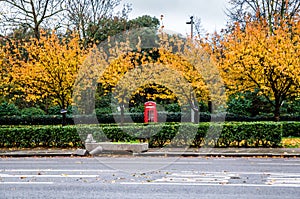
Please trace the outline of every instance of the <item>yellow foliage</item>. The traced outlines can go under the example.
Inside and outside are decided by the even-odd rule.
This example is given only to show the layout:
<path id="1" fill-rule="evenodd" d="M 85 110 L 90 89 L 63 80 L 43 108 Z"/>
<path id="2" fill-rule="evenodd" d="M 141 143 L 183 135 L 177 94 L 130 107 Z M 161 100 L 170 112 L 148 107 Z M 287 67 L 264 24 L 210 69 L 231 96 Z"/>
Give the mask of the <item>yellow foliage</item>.
<path id="1" fill-rule="evenodd" d="M 293 32 L 293 37 L 287 24 L 283 23 L 274 30 L 274 34 L 269 33 L 268 27 L 264 24 L 256 22 L 249 22 L 246 27 L 245 31 L 243 31 L 237 26 L 235 30 L 222 44 L 225 50 L 224 57 L 221 61 L 221 66 L 227 85 L 232 89 L 244 90 L 256 88 L 260 88 L 264 92 L 274 94 L 275 91 L 292 90 L 299 89 L 299 64 L 300 59 L 299 36 L 300 32 L 299 27 L 299 22 L 295 22 L 295 26 Z"/>
<path id="2" fill-rule="evenodd" d="M 54 32 L 49 35 L 42 33 L 39 40 L 32 38 L 29 42 L 25 42 L 22 46 L 22 48 L 17 48 L 16 54 L 21 55 L 23 50 L 27 52 L 25 58 L 17 61 L 13 60 L 12 59 L 14 82 L 19 85 L 20 92 L 24 93 L 24 97 L 27 101 L 50 100 L 50 102 L 58 104 L 62 108 L 66 108 L 71 102 L 72 91 L 79 67 L 85 57 L 85 51 L 80 48 L 78 35 L 74 34 L 68 39 L 60 39 Z"/>
<path id="3" fill-rule="evenodd" d="M 74 101 L 74 105 L 78 105 L 81 110 L 86 113 L 91 113 L 91 106 L 87 106 L 93 98 L 97 83 L 101 83 L 108 92 L 113 91 L 121 104 L 129 101 L 132 95 L 138 92 L 140 96 L 145 96 L 150 100 L 154 100 L 158 98 L 173 100 L 178 99 L 181 104 L 193 104 L 196 98 L 203 101 L 214 100 L 222 101 L 222 90 L 217 84 L 223 84 L 220 80 L 218 72 L 215 68 L 210 58 L 203 48 L 192 41 L 186 41 L 173 37 L 169 37 L 164 34 L 160 39 L 158 48 L 143 50 L 140 39 L 134 51 L 128 38 L 121 42 L 107 40 L 107 46 L 101 47 L 95 47 L 85 50 L 80 45 L 78 35 L 74 34 L 68 38 L 59 38 L 54 31 L 51 35 L 42 32 L 39 40 L 33 38 L 29 41 L 18 42 L 14 43 L 13 53 L 7 56 L 4 51 L 0 51 L 0 57 L 7 57 L 7 62 L 11 69 L 10 73 L 11 77 L 0 76 L 3 80 L 0 84 L 14 83 L 15 89 L 20 95 L 14 97 L 21 97 L 28 101 L 34 101 L 47 100 L 47 102 L 56 103 L 62 108 L 65 108 Z M 146 87 L 157 91 L 154 93 L 145 93 Z M 0 59 L 3 64 L 6 59 Z M 157 52 L 159 56 L 153 55 Z"/>
<path id="4" fill-rule="evenodd" d="M 156 98 L 174 100 L 179 95 L 183 95 L 191 90 L 183 90 L 189 87 L 198 91 L 198 97 L 203 100 L 207 99 L 207 89 L 201 75 L 194 69 L 192 65 L 178 55 L 171 53 L 161 47 L 160 49 L 156 49 L 159 53 L 159 57 L 156 61 L 146 53 L 144 52 L 129 53 L 121 56 L 110 64 L 105 70 L 102 77 L 97 81 L 100 83 L 107 89 L 118 86 L 114 91 L 115 93 L 121 91 L 118 95 L 119 102 L 127 102 L 131 96 L 138 92 L 141 96 L 146 95 L 149 100 L 155 100 Z M 156 94 L 144 93 L 146 88 L 151 88 L 157 91 Z M 187 98 L 186 100 L 181 103 L 187 103 Z M 129 93 L 123 91 L 127 89 Z"/>
<path id="5" fill-rule="evenodd" d="M 214 46 L 215 52 L 215 60 L 219 60 L 219 68 L 222 73 L 222 76 L 230 93 L 234 93 L 240 91 L 259 89 L 260 93 L 266 97 L 271 101 L 274 99 L 275 115 L 279 116 L 279 109 L 281 104 L 286 98 L 299 95 L 300 87 L 300 72 L 299 68 L 300 60 L 300 37 L 300 23 L 299 18 L 288 21 L 281 21 L 281 23 L 274 27 L 273 31 L 271 32 L 266 22 L 256 21 L 249 21 L 243 30 L 238 23 L 232 32 L 221 39 L 219 37 L 219 44 Z"/>

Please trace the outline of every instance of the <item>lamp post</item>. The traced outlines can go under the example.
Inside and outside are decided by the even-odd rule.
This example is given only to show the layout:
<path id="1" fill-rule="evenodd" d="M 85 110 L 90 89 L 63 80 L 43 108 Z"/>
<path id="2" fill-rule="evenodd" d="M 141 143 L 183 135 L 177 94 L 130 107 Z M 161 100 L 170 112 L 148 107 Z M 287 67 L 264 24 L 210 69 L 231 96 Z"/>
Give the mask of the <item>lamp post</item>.
<path id="1" fill-rule="evenodd" d="M 199 121 L 198 114 L 199 114 L 198 111 L 195 111 L 194 108 L 196 109 L 195 102 L 193 94 L 193 93 L 192 89 L 190 92 L 191 104 L 191 122 L 196 123 L 200 122 Z M 192 16 L 191 15 L 190 20 L 189 22 L 186 22 L 186 24 L 191 25 L 191 40 L 193 40 L 193 34 L 194 30 L 193 32 L 194 24 L 194 17 Z"/>
<path id="2" fill-rule="evenodd" d="M 194 17 L 192 16 L 191 15 L 190 20 L 189 22 L 186 22 L 186 24 L 191 25 L 191 39 L 193 39 L 193 31 L 194 21 Z"/>
<path id="3" fill-rule="evenodd" d="M 66 126 L 67 123 L 66 118 L 67 110 L 65 109 L 61 109 L 60 113 L 62 114 L 62 126 Z"/>

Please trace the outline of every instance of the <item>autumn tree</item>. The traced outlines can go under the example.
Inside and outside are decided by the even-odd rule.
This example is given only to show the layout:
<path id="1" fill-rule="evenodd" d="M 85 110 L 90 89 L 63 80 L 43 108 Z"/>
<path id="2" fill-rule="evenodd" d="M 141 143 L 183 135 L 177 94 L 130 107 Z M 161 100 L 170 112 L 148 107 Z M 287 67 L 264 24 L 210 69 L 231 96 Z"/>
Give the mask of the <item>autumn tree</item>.
<path id="1" fill-rule="evenodd" d="M 241 29 L 241 25 L 237 23 L 232 33 L 227 35 L 222 39 L 221 44 L 222 49 L 218 53 L 220 64 L 220 70 L 223 71 L 223 77 L 230 93 L 239 91 L 243 92 L 258 89 L 260 94 L 265 96 L 273 107 L 274 118 L 278 122 L 280 115 L 280 108 L 285 100 L 298 96 L 300 89 L 299 85 L 300 75 L 299 71 L 300 55 L 299 41 L 300 37 L 300 25 L 299 18 L 296 20 L 290 20 L 288 21 L 282 20 L 274 27 L 274 31 L 270 32 L 267 18 L 263 23 L 260 21 L 253 21 L 247 22 L 245 28 Z"/>
<path id="2" fill-rule="evenodd" d="M 2 100 L 8 101 L 9 102 L 13 102 L 17 104 L 15 96 L 19 95 L 20 93 L 18 89 L 18 84 L 17 86 L 14 82 L 14 68 L 15 64 L 18 64 L 20 59 L 26 57 L 25 53 L 18 53 L 22 51 L 20 44 L 21 43 L 19 40 L 17 41 L 8 36 L 4 36 L 6 37 L 1 37 L 0 42 L 0 80 L 1 78 L 0 85 L 0 93 Z"/>
<path id="3" fill-rule="evenodd" d="M 21 97 L 28 101 L 36 102 L 46 100 L 51 104 L 57 104 L 62 109 L 66 109 L 71 103 L 73 87 L 78 71 L 79 66 L 83 61 L 85 54 L 84 50 L 82 50 L 79 44 L 79 37 L 74 33 L 70 39 L 63 38 L 59 38 L 54 31 L 51 35 L 41 33 L 40 39 L 32 38 L 29 42 L 25 42 L 22 47 L 17 49 L 16 55 L 10 58 L 10 61 L 13 66 L 13 80 L 16 85 L 19 85 L 18 88 L 23 94 L 18 97 Z M 25 52 L 27 54 L 26 59 L 16 59 L 22 57 L 19 55 Z"/>
<path id="4" fill-rule="evenodd" d="M 127 16 L 131 9 L 130 5 L 125 4 L 120 12 L 115 12 L 116 8 L 121 4 L 121 0 L 103 0 L 99 1 L 91 0 L 66 0 L 66 13 L 65 11 L 66 18 L 66 24 L 70 30 L 71 29 L 75 28 L 80 35 L 81 39 L 88 43 L 92 42 L 97 40 L 102 41 L 108 37 L 108 35 L 114 35 L 122 30 L 126 30 L 125 25 L 126 27 Z M 103 36 L 98 34 L 102 32 Z M 101 39 L 100 36 L 105 38 Z"/>
<path id="5" fill-rule="evenodd" d="M 137 48 L 137 51 L 130 50 L 127 54 L 122 54 L 113 61 L 105 70 L 102 77 L 98 80 L 109 92 L 111 88 L 122 106 L 128 102 L 132 96 L 138 93 L 143 96 L 147 95 L 149 99 L 164 98 L 174 100 L 176 97 L 181 105 L 185 104 L 190 106 L 195 113 L 196 119 L 192 118 L 195 122 L 199 121 L 198 115 L 199 111 L 197 104 L 198 100 L 207 101 L 209 97 L 214 98 L 221 93 L 211 92 L 215 82 L 219 82 L 212 63 L 210 61 L 209 55 L 204 52 L 199 46 L 190 41 L 188 42 L 178 38 L 166 36 L 160 39 L 160 44 L 158 48 L 149 49 Z M 144 93 L 149 86 L 153 89 L 154 84 L 159 93 Z M 136 75 L 134 71 L 139 71 Z M 221 87 L 214 86 L 217 89 Z M 167 90 L 174 91 L 171 93 Z M 166 87 L 159 87 L 161 85 Z M 164 94 L 169 93 L 169 95 Z"/>
<path id="6" fill-rule="evenodd" d="M 286 20 L 290 20 L 296 16 L 300 14 L 300 1 L 296 0 L 229 0 L 229 6 L 227 10 L 227 14 L 229 17 L 232 23 L 238 22 L 243 25 L 249 18 L 252 20 L 258 20 L 262 22 L 266 20 L 272 33 L 273 27 L 279 19 Z"/>
<path id="7" fill-rule="evenodd" d="M 200 17 L 195 16 L 194 19 L 194 24 L 193 22 L 194 27 L 193 31 L 194 30 L 193 36 L 194 35 L 196 36 L 198 40 L 204 37 L 206 37 L 204 36 L 208 33 L 207 32 L 203 27 L 202 22 Z"/>
<path id="8" fill-rule="evenodd" d="M 58 23 L 59 16 L 63 9 L 62 5 L 64 1 L 62 0 L 4 0 L 0 0 L 0 6 L 2 10 L 0 12 L 1 21 L 3 28 L 8 29 L 10 32 L 16 28 L 34 32 L 34 36 L 38 39 L 40 36 L 39 34 L 41 30 L 46 28 L 53 29 L 57 28 L 59 24 Z M 52 26 L 49 25 L 52 24 Z"/>
<path id="9" fill-rule="evenodd" d="M 147 54 L 139 52 L 132 53 L 115 61 L 108 67 L 99 81 L 108 92 L 112 91 L 119 103 L 121 108 L 121 114 L 124 114 L 124 106 L 127 105 L 134 95 L 144 96 L 149 100 L 165 99 L 172 100 L 178 99 L 180 104 L 182 105 L 190 103 L 190 93 L 193 89 L 189 81 L 191 79 L 184 79 L 184 75 L 191 75 L 184 72 L 188 73 L 188 67 L 193 68 L 190 65 L 179 58 L 171 59 L 176 56 L 161 50 L 160 57 L 155 61 L 147 59 Z M 186 70 L 178 71 L 182 68 L 177 67 L 181 64 L 185 64 Z M 193 77 L 201 82 L 201 78 L 198 74 Z M 135 63 L 138 59 L 143 59 L 140 64 Z M 152 90 L 152 92 L 148 91 Z"/>
<path id="10" fill-rule="evenodd" d="M 229 2 L 230 6 L 228 9 L 228 14 L 231 20 L 235 22 L 241 22 L 245 20 L 245 17 L 250 16 L 257 19 L 259 18 L 263 18 L 267 19 L 267 22 L 270 23 L 274 22 L 274 18 L 275 16 L 279 16 L 283 19 L 290 19 L 298 14 L 299 14 L 300 8 L 300 2 L 296 0 L 230 0 Z"/>
<path id="11" fill-rule="evenodd" d="M 142 15 L 144 16 L 140 16 L 134 19 L 129 20 L 127 24 L 127 29 L 137 29 L 145 27 L 150 28 L 155 28 L 156 30 L 158 29 L 160 24 L 159 20 L 155 17 L 152 17 L 148 15 Z"/>
<path id="12" fill-rule="evenodd" d="M 12 87 L 11 80 L 12 82 L 12 68 L 10 64 L 8 59 L 9 55 L 8 45 L 3 45 L 3 43 L 0 47 L 0 96 L 2 96 L 2 97 L 10 95 Z"/>
<path id="13" fill-rule="evenodd" d="M 170 35 L 161 30 L 157 33 L 153 35 L 153 28 L 142 28 L 127 31 L 121 34 L 108 38 L 105 42 L 101 42 L 97 48 L 94 48 L 84 61 L 81 67 L 75 83 L 73 98 L 74 104 L 78 109 L 80 114 L 89 114 L 94 115 L 95 103 L 91 101 L 95 98 L 95 91 L 100 85 L 102 92 L 113 93 L 120 106 L 121 109 L 133 99 L 132 97 L 137 95 L 146 96 L 146 99 L 170 99 L 178 101 L 181 105 L 188 105 L 197 113 L 199 110 L 196 102 L 211 99 L 215 104 L 213 112 L 217 110 L 221 102 L 225 102 L 224 96 L 224 92 L 218 71 L 211 60 L 209 55 L 198 43 L 191 40 L 182 39 L 175 35 Z M 194 122 L 198 122 L 199 118 L 194 118 Z M 195 117 L 199 116 L 199 114 L 195 114 Z M 150 34 L 147 34 L 148 30 Z"/>

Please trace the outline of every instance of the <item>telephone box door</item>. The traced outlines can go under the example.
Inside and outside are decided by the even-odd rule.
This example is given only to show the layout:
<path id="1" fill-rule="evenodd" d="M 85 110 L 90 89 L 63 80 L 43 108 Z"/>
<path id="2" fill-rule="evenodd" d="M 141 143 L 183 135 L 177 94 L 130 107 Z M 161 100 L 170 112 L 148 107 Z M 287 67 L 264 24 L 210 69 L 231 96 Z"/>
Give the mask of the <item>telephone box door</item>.
<path id="1" fill-rule="evenodd" d="M 146 123 L 153 122 L 157 122 L 157 114 L 156 103 L 151 101 L 144 103 L 144 122 Z"/>

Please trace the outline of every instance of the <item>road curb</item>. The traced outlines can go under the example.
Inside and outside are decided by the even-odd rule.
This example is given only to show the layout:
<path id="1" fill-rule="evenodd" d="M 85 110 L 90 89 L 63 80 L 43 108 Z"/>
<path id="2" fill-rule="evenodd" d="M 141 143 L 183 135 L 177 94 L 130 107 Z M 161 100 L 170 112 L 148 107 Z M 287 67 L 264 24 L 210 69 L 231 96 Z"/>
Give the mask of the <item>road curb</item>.
<path id="1" fill-rule="evenodd" d="M 63 156 L 77 156 L 72 153 L 0 153 L 0 157 L 46 157 Z"/>
<path id="2" fill-rule="evenodd" d="M 119 156 L 126 155 L 126 156 L 130 155 L 138 157 L 276 157 L 287 158 L 300 157 L 300 154 L 290 154 L 268 153 L 174 153 L 170 152 L 166 153 L 156 152 L 134 153 L 117 153 L 113 152 L 115 153 L 102 153 L 95 156 L 102 156 L 121 155 Z M 57 157 L 61 156 L 62 157 L 71 157 L 75 156 L 80 157 L 86 157 L 90 154 L 82 155 L 74 153 L 0 153 L 0 157 Z"/>
<path id="3" fill-rule="evenodd" d="M 109 156 L 113 155 L 124 156 L 149 157 L 276 157 L 287 158 L 300 157 L 300 149 L 282 149 L 278 150 L 274 149 L 268 150 L 265 149 L 260 151 L 256 149 L 252 150 L 251 149 L 235 150 L 230 149 L 218 150 L 198 151 L 156 151 L 152 149 L 152 150 L 145 152 L 138 153 L 134 152 L 122 151 L 117 152 L 113 151 L 104 151 L 94 156 Z M 53 151 L 45 150 L 33 151 L 35 150 L 25 151 L 0 151 L 0 157 L 50 157 L 61 156 L 70 157 L 74 156 L 81 157 L 86 157 L 90 156 L 89 152 L 84 149 L 79 149 L 75 150 L 69 150 L 65 151 L 61 150 L 57 150 Z"/>
<path id="4" fill-rule="evenodd" d="M 0 157 L 48 157 L 63 156 L 67 157 L 76 156 L 85 156 L 89 155 L 88 151 L 84 149 L 79 149 L 75 151 L 57 151 L 53 152 L 49 151 L 18 151 L 6 152 L 2 152 L 0 153 Z"/>
<path id="5" fill-rule="evenodd" d="M 132 154 L 135 156 L 148 157 L 160 156 L 167 157 L 280 157 L 284 158 L 293 157 L 300 157 L 300 154 L 298 153 L 293 154 L 283 153 L 200 153 L 186 152 L 182 153 L 176 152 L 178 153 L 170 152 L 165 153 L 163 152 L 147 152 L 145 153 L 136 153 Z"/>

